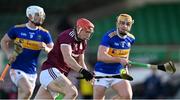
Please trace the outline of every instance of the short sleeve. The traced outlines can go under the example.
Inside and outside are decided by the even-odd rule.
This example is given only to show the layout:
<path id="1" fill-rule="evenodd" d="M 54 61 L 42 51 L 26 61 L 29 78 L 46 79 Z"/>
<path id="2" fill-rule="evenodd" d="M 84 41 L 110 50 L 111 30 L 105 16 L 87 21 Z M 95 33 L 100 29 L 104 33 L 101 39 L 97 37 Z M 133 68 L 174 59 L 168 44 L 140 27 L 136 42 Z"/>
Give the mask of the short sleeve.
<path id="1" fill-rule="evenodd" d="M 135 42 L 135 37 L 131 42 L 131 44 L 134 44 Z"/>
<path id="2" fill-rule="evenodd" d="M 44 41 L 47 45 L 48 44 L 53 42 L 52 39 L 52 38 L 49 32 L 47 33 L 46 33 Z"/>
<path id="3" fill-rule="evenodd" d="M 15 39 L 17 37 L 17 33 L 15 29 L 15 27 L 11 27 L 13 28 L 10 28 L 8 32 L 7 31 L 7 35 L 12 39 Z"/>
<path id="4" fill-rule="evenodd" d="M 74 33 L 73 33 L 69 31 L 66 31 L 61 33 L 60 34 L 58 37 L 58 40 L 60 44 L 73 44 L 71 43 L 75 41 L 73 41 L 74 39 Z M 70 34 L 72 35 L 69 35 Z"/>
<path id="5" fill-rule="evenodd" d="M 135 36 L 133 34 L 129 33 L 127 34 L 130 39 L 129 39 L 132 46 L 134 44 L 135 40 Z"/>
<path id="6" fill-rule="evenodd" d="M 130 42 L 132 46 L 135 42 L 135 37 L 131 38 L 131 41 Z"/>
<path id="7" fill-rule="evenodd" d="M 103 37 L 100 44 L 101 45 L 108 47 L 110 46 L 109 39 L 111 38 L 107 35 L 109 34 L 107 32 Z"/>

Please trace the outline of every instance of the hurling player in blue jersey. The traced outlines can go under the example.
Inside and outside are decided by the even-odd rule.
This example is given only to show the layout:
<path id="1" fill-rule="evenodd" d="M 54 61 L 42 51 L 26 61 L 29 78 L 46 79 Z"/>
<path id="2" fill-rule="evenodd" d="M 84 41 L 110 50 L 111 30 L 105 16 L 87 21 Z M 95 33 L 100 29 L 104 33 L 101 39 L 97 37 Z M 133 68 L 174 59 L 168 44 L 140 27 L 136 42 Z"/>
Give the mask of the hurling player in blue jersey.
<path id="1" fill-rule="evenodd" d="M 10 73 L 11 80 L 12 80 L 14 84 L 18 87 L 18 99 L 30 99 L 34 89 L 37 76 L 37 67 L 38 57 L 40 53 L 41 49 L 48 53 L 52 48 L 54 44 L 53 43 L 50 33 L 45 29 L 41 27 L 44 21 L 45 17 L 45 13 L 42 7 L 36 6 L 32 5 L 34 6 L 31 6 L 27 7 L 26 11 L 26 15 L 28 19 L 28 22 L 24 24 L 20 25 L 16 25 L 9 30 L 4 36 L 1 41 L 1 46 L 7 57 L 10 62 L 13 62 L 11 66 Z M 14 56 L 10 50 L 9 44 L 13 42 L 17 42 L 22 44 L 23 50 L 17 57 Z"/>
<path id="2" fill-rule="evenodd" d="M 95 75 L 99 76 L 103 76 L 120 74 L 120 70 L 124 68 L 129 65 L 128 62 L 129 55 L 131 46 L 134 42 L 135 41 L 135 37 L 131 34 L 129 32 L 134 21 L 133 21 L 131 16 L 127 14 L 120 14 L 117 19 L 116 26 L 118 27 L 115 29 L 109 30 L 103 37 L 101 42 L 99 46 L 97 58 L 97 62 L 95 66 Z M 104 78 L 100 79 L 96 79 L 94 85 L 94 95 L 93 93 L 94 99 L 104 99 L 105 97 L 105 90 L 110 87 L 114 90 L 115 90 L 118 95 L 115 96 L 111 99 L 131 99 L 132 97 L 132 89 L 129 81 L 121 79 L 109 78 Z M 128 71 L 126 67 L 127 72 L 128 74 Z"/>

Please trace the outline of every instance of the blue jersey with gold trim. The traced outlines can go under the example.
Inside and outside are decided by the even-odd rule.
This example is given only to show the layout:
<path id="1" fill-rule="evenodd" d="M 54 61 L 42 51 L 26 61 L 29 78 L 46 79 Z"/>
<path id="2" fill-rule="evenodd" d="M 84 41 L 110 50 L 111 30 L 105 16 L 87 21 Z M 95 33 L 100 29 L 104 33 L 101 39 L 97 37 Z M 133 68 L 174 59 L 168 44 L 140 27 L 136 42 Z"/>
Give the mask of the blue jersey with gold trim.
<path id="1" fill-rule="evenodd" d="M 131 34 L 129 32 L 126 36 L 122 37 L 119 37 L 117 34 L 115 29 L 113 29 L 109 31 L 104 35 L 100 44 L 101 45 L 105 46 L 109 48 L 108 54 L 114 57 L 120 57 L 128 59 L 130 51 L 131 46 L 134 42 L 135 41 L 135 37 Z M 120 73 L 119 71 L 124 67 L 119 63 L 107 63 L 99 61 L 98 61 L 95 66 L 95 71 L 96 71 L 108 74 L 116 74 Z"/>
<path id="2" fill-rule="evenodd" d="M 48 31 L 41 27 L 39 27 L 36 29 L 31 29 L 25 24 L 21 24 L 23 25 L 16 25 L 10 29 L 7 33 L 8 36 L 16 42 L 20 41 L 22 44 L 23 48 L 23 52 L 17 56 L 16 60 L 12 64 L 12 68 L 14 69 L 18 69 L 30 74 L 32 74 L 36 73 L 37 64 L 39 53 L 40 55 L 41 48 L 38 46 L 40 42 L 44 42 L 44 43 L 48 44 L 52 42 L 52 39 L 50 33 Z"/>

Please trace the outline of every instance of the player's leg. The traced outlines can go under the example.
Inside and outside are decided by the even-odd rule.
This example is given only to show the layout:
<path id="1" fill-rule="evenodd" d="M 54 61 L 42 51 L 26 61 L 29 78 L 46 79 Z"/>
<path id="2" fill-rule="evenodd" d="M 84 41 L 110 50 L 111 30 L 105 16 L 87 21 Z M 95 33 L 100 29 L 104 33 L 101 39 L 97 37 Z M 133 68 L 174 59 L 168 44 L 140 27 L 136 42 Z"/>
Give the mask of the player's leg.
<path id="1" fill-rule="evenodd" d="M 132 95 L 133 95 L 131 86 L 129 81 L 125 80 L 116 79 L 112 85 L 112 89 L 116 91 L 118 95 L 117 95 L 111 98 L 114 99 L 127 99 L 125 100 L 129 99 L 132 99 Z"/>
<path id="2" fill-rule="evenodd" d="M 104 100 L 105 98 L 105 92 L 107 88 L 108 88 L 110 83 L 109 82 L 107 78 L 103 78 L 101 79 L 95 79 L 94 85 L 93 88 L 93 99 Z M 95 72 L 95 75 L 98 76 L 106 76 L 108 75 L 100 72 Z"/>
<path id="3" fill-rule="evenodd" d="M 94 85 L 93 88 L 93 97 L 94 99 L 103 100 L 105 99 L 105 93 L 106 87 L 98 85 Z"/>
<path id="4" fill-rule="evenodd" d="M 29 99 L 31 96 L 33 92 L 35 86 L 35 82 L 37 77 L 37 74 L 32 74 L 34 75 L 27 74 L 20 70 L 16 70 L 12 69 L 10 71 L 10 75 L 11 79 L 13 82 L 18 88 L 18 98 L 21 99 Z"/>
<path id="5" fill-rule="evenodd" d="M 78 97 L 78 92 L 76 88 L 68 78 L 62 74 L 62 75 L 54 80 L 49 84 L 47 88 L 48 88 L 49 91 L 53 91 L 59 93 L 63 93 L 64 94 L 64 98 L 62 99 L 76 99 L 77 95 Z"/>
<path id="6" fill-rule="evenodd" d="M 49 91 L 43 87 L 41 85 L 34 99 L 36 100 L 37 99 L 53 99 L 53 98 Z"/>
<path id="7" fill-rule="evenodd" d="M 45 70 L 41 72 L 40 77 L 40 82 L 41 84 L 44 88 L 45 89 L 51 94 L 54 99 L 55 97 L 58 93 L 61 93 L 65 95 L 64 98 L 65 99 L 75 99 L 77 97 L 78 93 L 76 88 L 69 79 L 55 68 L 51 68 L 46 70 Z M 37 96 L 40 98 L 40 95 Z M 43 93 L 38 93 L 41 94 Z"/>
<path id="8" fill-rule="evenodd" d="M 18 99 L 29 99 L 32 95 L 33 91 L 34 87 L 33 89 L 28 81 L 24 76 L 23 78 L 21 78 L 18 82 Z"/>

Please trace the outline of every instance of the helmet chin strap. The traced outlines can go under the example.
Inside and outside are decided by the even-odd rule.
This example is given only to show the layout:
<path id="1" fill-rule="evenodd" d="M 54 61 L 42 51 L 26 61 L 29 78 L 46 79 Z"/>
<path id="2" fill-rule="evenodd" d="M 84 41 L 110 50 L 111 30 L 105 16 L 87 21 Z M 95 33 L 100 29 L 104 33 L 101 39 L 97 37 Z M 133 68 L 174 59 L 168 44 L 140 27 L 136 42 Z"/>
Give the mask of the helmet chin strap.
<path id="1" fill-rule="evenodd" d="M 33 19 L 28 18 L 31 22 L 32 23 L 36 26 L 41 26 L 43 24 L 40 22 L 35 22 L 34 20 L 34 16 Z"/>
<path id="2" fill-rule="evenodd" d="M 127 35 L 126 30 L 125 32 L 121 32 L 118 34 L 121 34 L 123 36 Z"/>
<path id="3" fill-rule="evenodd" d="M 123 32 L 120 32 L 118 28 L 117 29 L 117 34 L 119 37 L 123 37 L 123 36 L 127 35 L 127 31 Z"/>
<path id="4" fill-rule="evenodd" d="M 77 28 L 74 28 L 75 34 L 75 40 L 79 42 L 85 41 L 84 40 L 78 37 L 78 33 L 76 29 Z"/>
<path id="5" fill-rule="evenodd" d="M 37 23 L 31 20 L 30 21 L 36 26 L 41 26 L 42 24 L 41 23 Z"/>

